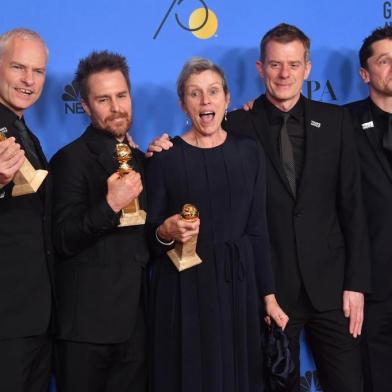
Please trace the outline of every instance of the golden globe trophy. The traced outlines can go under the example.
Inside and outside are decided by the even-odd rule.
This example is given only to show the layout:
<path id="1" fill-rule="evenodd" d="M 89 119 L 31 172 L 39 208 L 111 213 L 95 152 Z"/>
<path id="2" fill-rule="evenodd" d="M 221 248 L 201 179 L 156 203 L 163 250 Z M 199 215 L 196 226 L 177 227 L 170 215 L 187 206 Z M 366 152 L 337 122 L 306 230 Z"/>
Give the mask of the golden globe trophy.
<path id="1" fill-rule="evenodd" d="M 146 219 L 146 212 L 140 209 L 139 204 L 138 198 L 135 198 L 127 207 L 123 208 L 121 214 L 119 227 L 141 225 L 145 223 Z M 127 144 L 123 143 L 119 143 L 116 145 L 115 158 L 119 163 L 119 167 L 118 172 L 121 177 L 133 170 L 131 166 L 127 163 L 132 157 L 132 152 L 130 148 Z"/>
<path id="2" fill-rule="evenodd" d="M 168 257 L 170 258 L 178 270 L 178 271 L 182 271 L 186 269 L 202 263 L 202 261 L 196 252 L 197 239 L 197 235 L 194 235 L 190 240 L 185 243 L 176 242 L 174 249 L 167 252 Z M 181 215 L 181 219 L 183 219 L 191 222 L 196 220 L 199 215 L 197 208 L 191 204 L 185 204 L 182 209 Z"/>
<path id="3" fill-rule="evenodd" d="M 40 170 L 36 170 L 26 158 L 24 162 L 16 174 L 13 180 L 14 184 L 12 191 L 12 196 L 18 196 L 33 193 L 37 191 L 47 175 L 49 171 L 38 169 Z M 6 139 L 6 135 L 5 135 L 8 131 L 6 127 L 0 128 L 0 141 L 4 141 Z"/>

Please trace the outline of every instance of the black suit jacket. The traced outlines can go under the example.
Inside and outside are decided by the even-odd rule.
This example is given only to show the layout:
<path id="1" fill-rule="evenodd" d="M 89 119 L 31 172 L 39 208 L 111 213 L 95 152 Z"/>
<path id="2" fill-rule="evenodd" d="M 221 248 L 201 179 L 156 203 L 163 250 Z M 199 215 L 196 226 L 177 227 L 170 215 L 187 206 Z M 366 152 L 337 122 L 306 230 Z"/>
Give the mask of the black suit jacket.
<path id="1" fill-rule="evenodd" d="M 114 158 L 114 138 L 90 126 L 81 137 L 62 149 L 52 158 L 50 166 L 53 174 L 54 186 L 53 233 L 54 243 L 57 254 L 55 268 L 58 337 L 62 339 L 96 343 L 117 343 L 125 341 L 131 336 L 139 309 L 144 267 L 148 260 L 148 254 L 143 225 L 138 226 L 118 228 L 119 217 L 106 202 L 107 178 L 119 168 Z M 143 172 L 143 153 L 133 149 L 133 165 L 137 171 Z M 145 204 L 144 196 L 139 197 L 142 208 Z"/>
<path id="2" fill-rule="evenodd" d="M 377 132 L 376 125 L 373 120 L 370 104 L 370 98 L 346 105 L 354 119 L 355 133 L 360 159 L 362 178 L 364 202 L 370 234 L 372 273 L 372 293 L 370 297 L 375 300 L 383 300 L 392 294 L 392 243 L 391 239 L 392 227 L 392 166 L 377 140 Z"/>
<path id="3" fill-rule="evenodd" d="M 321 311 L 339 308 L 342 304 L 342 290 L 365 292 L 370 291 L 368 241 L 362 202 L 359 162 L 355 147 L 349 115 L 341 108 L 336 106 L 304 99 L 306 144 L 305 149 L 304 167 L 296 198 L 292 194 L 287 179 L 283 170 L 277 148 L 268 130 L 267 116 L 264 107 L 264 97 L 260 96 L 255 102 L 254 109 L 248 112 L 241 110 L 230 113 L 226 127 L 229 131 L 250 136 L 257 140 L 264 149 L 267 157 L 267 213 L 271 244 L 272 261 L 275 272 L 278 302 L 288 311 L 296 302 L 302 284 L 314 307 Z"/>
<path id="4" fill-rule="evenodd" d="M 39 335 L 45 333 L 48 327 L 51 313 L 51 295 L 50 272 L 51 259 L 50 222 L 49 216 L 50 210 L 50 178 L 49 175 L 36 193 L 14 197 L 11 194 L 13 186 L 12 182 L 3 188 L 4 194 L 0 201 L 0 339 L 14 338 Z M 0 128 L 7 127 L 6 137 L 15 137 L 17 142 L 21 143 L 18 132 L 14 127 L 13 123 L 17 117 L 14 113 L 0 104 Z M 46 160 L 37 138 L 29 131 L 30 136 L 34 143 L 43 166 L 46 167 Z"/>

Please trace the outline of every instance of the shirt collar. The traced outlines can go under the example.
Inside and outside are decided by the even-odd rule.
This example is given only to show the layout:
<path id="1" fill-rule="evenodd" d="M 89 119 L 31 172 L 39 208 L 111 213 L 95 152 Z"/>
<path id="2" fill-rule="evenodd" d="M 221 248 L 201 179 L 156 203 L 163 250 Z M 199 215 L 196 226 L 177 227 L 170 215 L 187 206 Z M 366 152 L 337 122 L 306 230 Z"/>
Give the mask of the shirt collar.
<path id="1" fill-rule="evenodd" d="M 0 127 L 5 126 L 9 126 L 13 124 L 15 120 L 19 119 L 23 121 L 24 123 L 24 118 L 19 118 L 14 112 L 4 105 L 0 103 L 0 119 L 1 119 L 0 123 Z"/>
<path id="2" fill-rule="evenodd" d="M 264 97 L 265 107 L 268 119 L 270 124 L 281 124 L 282 120 L 282 116 L 285 112 L 282 111 L 269 101 L 265 95 Z M 300 123 L 304 123 L 304 99 L 302 95 L 301 95 L 299 100 L 289 112 L 290 116 Z"/>

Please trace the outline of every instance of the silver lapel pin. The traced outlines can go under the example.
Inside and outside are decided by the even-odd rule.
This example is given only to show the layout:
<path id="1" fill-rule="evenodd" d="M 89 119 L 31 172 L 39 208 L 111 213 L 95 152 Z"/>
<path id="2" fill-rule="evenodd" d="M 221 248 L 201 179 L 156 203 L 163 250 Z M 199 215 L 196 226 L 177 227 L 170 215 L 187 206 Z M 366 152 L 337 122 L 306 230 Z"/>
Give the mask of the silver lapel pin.
<path id="1" fill-rule="evenodd" d="M 362 123 L 361 125 L 363 130 L 368 130 L 366 129 L 374 128 L 374 124 L 373 121 L 369 121 L 369 122 Z"/>
<path id="2" fill-rule="evenodd" d="M 3 128 L 0 128 L 0 141 L 5 139 L 6 137 L 6 135 L 5 135 L 8 131 L 9 130 L 5 127 L 1 127 Z"/>
<path id="3" fill-rule="evenodd" d="M 316 127 L 316 128 L 320 128 L 321 127 L 321 123 L 317 122 L 313 120 L 311 120 L 310 125 Z"/>

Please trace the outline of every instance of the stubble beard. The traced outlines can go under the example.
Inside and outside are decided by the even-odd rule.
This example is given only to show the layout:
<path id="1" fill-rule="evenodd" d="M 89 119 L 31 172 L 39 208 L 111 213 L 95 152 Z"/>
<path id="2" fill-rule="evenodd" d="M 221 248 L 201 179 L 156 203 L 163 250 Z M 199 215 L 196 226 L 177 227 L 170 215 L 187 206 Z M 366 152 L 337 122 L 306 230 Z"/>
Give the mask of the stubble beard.
<path id="1" fill-rule="evenodd" d="M 103 131 L 115 137 L 116 138 L 121 138 L 125 136 L 131 127 L 132 125 L 132 117 L 126 114 L 118 114 L 109 117 L 105 119 L 105 129 L 103 129 Z M 126 121 L 125 125 L 121 127 L 112 126 L 111 121 L 118 118 L 124 118 Z"/>

